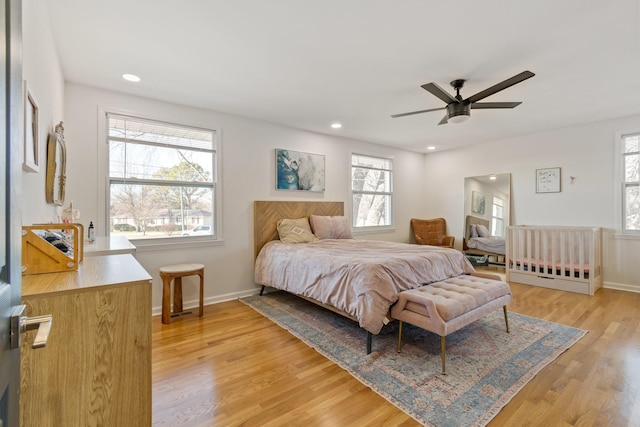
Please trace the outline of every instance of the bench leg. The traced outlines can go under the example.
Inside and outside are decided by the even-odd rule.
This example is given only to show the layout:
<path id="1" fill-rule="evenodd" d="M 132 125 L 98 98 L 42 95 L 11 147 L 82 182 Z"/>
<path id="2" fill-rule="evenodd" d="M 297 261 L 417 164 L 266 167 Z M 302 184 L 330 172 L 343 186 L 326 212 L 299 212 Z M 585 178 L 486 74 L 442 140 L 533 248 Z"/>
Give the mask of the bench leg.
<path id="1" fill-rule="evenodd" d="M 446 375 L 445 362 L 446 355 L 445 351 L 446 345 L 446 336 L 441 336 L 441 349 L 442 369 L 442 375 Z"/>
<path id="2" fill-rule="evenodd" d="M 508 333 L 510 332 L 509 327 L 507 312 L 507 307 L 505 306 L 507 305 L 503 306 L 504 315 L 506 327 L 506 332 Z"/>
<path id="3" fill-rule="evenodd" d="M 399 321 L 398 326 L 398 345 L 397 352 L 400 353 L 401 351 L 402 333 L 402 329 L 403 323 L 400 319 Z"/>

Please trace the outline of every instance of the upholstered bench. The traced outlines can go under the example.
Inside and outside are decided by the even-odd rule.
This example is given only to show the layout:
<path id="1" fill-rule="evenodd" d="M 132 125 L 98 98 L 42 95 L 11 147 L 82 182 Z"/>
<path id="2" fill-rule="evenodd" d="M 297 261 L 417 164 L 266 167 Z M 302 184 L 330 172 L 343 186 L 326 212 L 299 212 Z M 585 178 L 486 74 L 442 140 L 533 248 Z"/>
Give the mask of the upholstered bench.
<path id="1" fill-rule="evenodd" d="M 510 302 L 512 298 L 509 285 L 501 280 L 499 276 L 490 274 L 472 273 L 472 275 L 464 275 L 429 284 L 418 288 L 401 292 L 398 300 L 391 310 L 391 316 L 399 321 L 398 330 L 398 352 L 401 352 L 402 336 L 402 323 L 407 322 L 441 336 L 441 344 L 442 374 L 446 376 L 445 361 L 445 352 L 446 336 L 470 324 L 496 309 L 503 308 L 507 334 L 509 329 L 506 305 Z"/>

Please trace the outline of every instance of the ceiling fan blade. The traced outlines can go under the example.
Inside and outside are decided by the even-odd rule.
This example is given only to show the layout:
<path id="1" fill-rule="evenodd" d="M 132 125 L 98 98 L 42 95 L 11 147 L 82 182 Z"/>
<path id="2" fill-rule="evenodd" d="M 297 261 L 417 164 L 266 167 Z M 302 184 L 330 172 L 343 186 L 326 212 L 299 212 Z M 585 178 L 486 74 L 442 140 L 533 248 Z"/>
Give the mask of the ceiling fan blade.
<path id="1" fill-rule="evenodd" d="M 421 86 L 424 89 L 445 102 L 445 103 L 449 104 L 453 102 L 454 103 L 459 103 L 460 101 L 451 95 L 435 83 L 431 82 L 433 83 L 428 83 Z"/>
<path id="2" fill-rule="evenodd" d="M 448 114 L 445 114 L 445 115 L 438 124 L 438 125 L 447 124 L 448 122 Z"/>
<path id="3" fill-rule="evenodd" d="M 486 102 L 484 103 L 474 103 L 470 105 L 470 109 L 495 109 L 514 108 L 523 102 Z"/>
<path id="4" fill-rule="evenodd" d="M 503 81 L 480 92 L 470 97 L 466 101 L 474 103 L 505 89 L 523 81 L 534 76 L 535 74 L 529 71 L 524 71 L 524 72 Z"/>
<path id="5" fill-rule="evenodd" d="M 430 112 L 446 109 L 446 107 L 442 107 L 440 108 L 431 109 L 416 111 L 392 115 L 390 116 L 393 118 L 403 117 L 405 116 Z"/>

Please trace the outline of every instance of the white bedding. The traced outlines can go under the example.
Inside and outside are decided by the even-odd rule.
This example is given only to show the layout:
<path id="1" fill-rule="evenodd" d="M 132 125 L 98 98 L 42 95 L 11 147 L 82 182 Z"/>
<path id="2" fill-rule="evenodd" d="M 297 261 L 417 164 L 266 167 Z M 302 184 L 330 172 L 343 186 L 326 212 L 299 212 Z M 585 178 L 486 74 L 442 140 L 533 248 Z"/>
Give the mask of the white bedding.
<path id="1" fill-rule="evenodd" d="M 328 239 L 315 242 L 294 244 L 275 241 L 268 242 L 261 250 L 255 264 L 255 283 L 309 297 L 347 313 L 357 319 L 361 327 L 374 334 L 379 333 L 385 322 L 390 306 L 397 301 L 399 292 L 449 278 L 474 272 L 474 268 L 462 253 L 457 250 L 432 246 L 357 239 Z"/>
<path id="2" fill-rule="evenodd" d="M 506 239 L 498 237 L 473 237 L 468 240 L 466 244 L 468 248 L 473 249 L 484 251 L 502 255 L 506 255 Z"/>

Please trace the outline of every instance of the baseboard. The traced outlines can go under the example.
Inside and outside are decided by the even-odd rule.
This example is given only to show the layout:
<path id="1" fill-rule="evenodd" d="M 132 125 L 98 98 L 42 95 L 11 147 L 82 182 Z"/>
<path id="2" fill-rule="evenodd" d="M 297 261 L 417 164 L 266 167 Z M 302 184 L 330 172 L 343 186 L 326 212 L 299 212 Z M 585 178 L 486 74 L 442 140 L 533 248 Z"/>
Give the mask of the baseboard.
<path id="1" fill-rule="evenodd" d="M 237 292 L 211 297 L 205 298 L 203 302 L 204 305 L 210 305 L 237 299 L 254 295 L 259 294 L 261 288 L 255 288 L 253 289 Z M 183 309 L 197 309 L 199 305 L 199 301 L 196 299 L 194 300 L 183 301 Z M 162 306 L 158 306 L 156 307 L 152 307 L 152 316 L 161 315 L 162 310 Z"/>
<path id="2" fill-rule="evenodd" d="M 611 282 L 604 282 L 603 284 L 603 288 L 607 289 L 618 290 L 636 293 L 640 293 L 640 287 L 626 284 L 615 283 Z"/>

